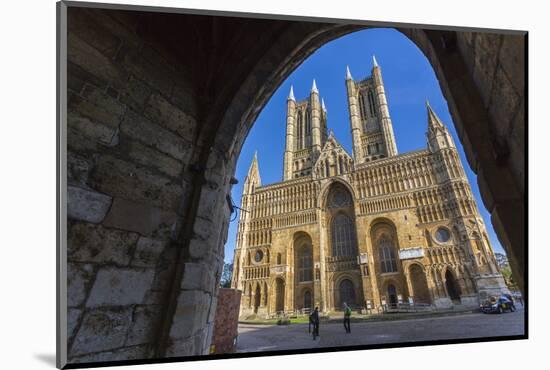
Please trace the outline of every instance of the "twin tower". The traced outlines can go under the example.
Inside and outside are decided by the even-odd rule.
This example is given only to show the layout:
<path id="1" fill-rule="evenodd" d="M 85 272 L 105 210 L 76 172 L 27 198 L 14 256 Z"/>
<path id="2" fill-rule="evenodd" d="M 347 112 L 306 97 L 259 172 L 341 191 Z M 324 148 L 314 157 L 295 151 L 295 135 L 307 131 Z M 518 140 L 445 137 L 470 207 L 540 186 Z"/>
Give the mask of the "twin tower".
<path id="1" fill-rule="evenodd" d="M 371 76 L 361 81 L 354 81 L 348 66 L 346 73 L 346 81 L 349 115 L 353 145 L 353 158 L 356 165 L 378 159 L 398 155 L 382 78 L 381 70 L 374 56 Z M 327 112 L 324 101 L 320 96 L 314 79 L 309 98 L 301 101 L 296 101 L 292 86 L 287 102 L 286 145 L 284 157 L 284 180 L 288 180 L 309 175 L 327 140 Z"/>

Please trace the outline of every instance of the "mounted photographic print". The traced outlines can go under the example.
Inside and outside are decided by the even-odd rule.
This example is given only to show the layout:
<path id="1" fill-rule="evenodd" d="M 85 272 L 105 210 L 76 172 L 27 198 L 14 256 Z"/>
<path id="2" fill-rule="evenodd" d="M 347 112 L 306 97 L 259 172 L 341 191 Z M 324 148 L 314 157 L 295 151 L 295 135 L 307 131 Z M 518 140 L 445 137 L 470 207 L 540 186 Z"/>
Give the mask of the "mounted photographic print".
<path id="1" fill-rule="evenodd" d="M 122 5 L 60 2 L 58 6 L 58 173 L 58 367 L 71 368 L 443 344 L 527 338 L 526 192 L 526 68 L 527 32 L 313 18 Z"/>

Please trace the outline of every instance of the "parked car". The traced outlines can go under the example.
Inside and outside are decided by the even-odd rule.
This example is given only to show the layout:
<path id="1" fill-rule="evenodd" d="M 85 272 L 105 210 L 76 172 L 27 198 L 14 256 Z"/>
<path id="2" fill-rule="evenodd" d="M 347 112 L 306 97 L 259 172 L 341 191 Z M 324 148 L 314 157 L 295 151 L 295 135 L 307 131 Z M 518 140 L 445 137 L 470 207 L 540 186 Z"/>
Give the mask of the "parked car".
<path id="1" fill-rule="evenodd" d="M 507 311 L 514 312 L 515 308 L 512 302 L 505 296 L 501 296 L 497 299 L 496 297 L 492 297 L 484 303 L 480 305 L 480 310 L 485 313 L 502 313 Z"/>

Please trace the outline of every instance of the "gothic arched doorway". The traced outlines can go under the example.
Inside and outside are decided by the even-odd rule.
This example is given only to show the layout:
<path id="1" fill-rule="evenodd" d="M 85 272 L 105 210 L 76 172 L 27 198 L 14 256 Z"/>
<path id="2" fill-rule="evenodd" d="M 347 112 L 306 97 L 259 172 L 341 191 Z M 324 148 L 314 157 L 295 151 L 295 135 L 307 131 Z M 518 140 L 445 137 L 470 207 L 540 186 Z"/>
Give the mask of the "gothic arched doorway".
<path id="1" fill-rule="evenodd" d="M 259 283 L 256 287 L 254 299 L 254 313 L 257 313 L 258 309 L 258 308 L 260 305 L 261 291 Z"/>
<path id="2" fill-rule="evenodd" d="M 396 288 L 395 287 L 393 284 L 389 284 L 387 288 L 388 300 L 389 305 L 390 307 L 394 307 L 397 306 L 398 301 Z"/>
<path id="3" fill-rule="evenodd" d="M 409 274 L 411 283 L 413 290 L 413 297 L 415 303 L 431 303 L 431 299 L 426 277 L 424 272 L 420 266 L 414 263 L 409 269 Z"/>
<path id="4" fill-rule="evenodd" d="M 454 301 L 460 301 L 460 290 L 456 281 L 452 273 L 448 270 L 447 270 L 445 274 L 445 284 L 449 298 Z"/>
<path id="5" fill-rule="evenodd" d="M 280 279 L 276 279 L 275 296 L 275 312 L 284 311 L 284 292 L 285 294 L 284 282 Z"/>
<path id="6" fill-rule="evenodd" d="M 312 300 L 311 293 L 309 290 L 304 293 L 304 298 L 303 307 L 309 309 L 313 308 L 312 307 Z"/>
<path id="7" fill-rule="evenodd" d="M 339 295 L 340 299 L 338 308 L 342 308 L 345 301 L 348 305 L 354 305 L 355 303 L 355 292 L 353 283 L 348 279 L 345 279 L 340 282 L 339 287 Z"/>

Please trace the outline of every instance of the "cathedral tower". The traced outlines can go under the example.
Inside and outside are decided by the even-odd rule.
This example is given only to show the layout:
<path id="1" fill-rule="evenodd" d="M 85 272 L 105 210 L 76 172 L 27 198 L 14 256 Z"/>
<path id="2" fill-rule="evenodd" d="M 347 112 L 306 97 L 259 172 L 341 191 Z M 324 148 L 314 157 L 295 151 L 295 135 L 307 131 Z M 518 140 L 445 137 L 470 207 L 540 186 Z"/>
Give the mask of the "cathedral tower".
<path id="1" fill-rule="evenodd" d="M 348 66 L 346 73 L 346 83 L 352 138 L 354 159 L 356 164 L 367 162 L 381 158 L 396 156 L 398 154 L 394 136 L 392 123 L 390 117 L 380 68 L 374 56 L 371 76 L 359 81 L 353 80 Z"/>
<path id="2" fill-rule="evenodd" d="M 288 180 L 296 178 L 310 175 L 313 166 L 321 151 L 327 138 L 326 120 L 327 116 L 326 108 L 323 100 L 320 98 L 318 88 L 314 79 L 309 98 L 296 102 L 292 85 L 287 100 L 286 133 L 286 144 L 284 156 L 284 180 Z"/>

